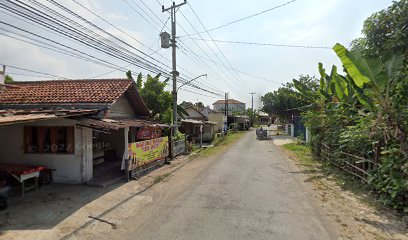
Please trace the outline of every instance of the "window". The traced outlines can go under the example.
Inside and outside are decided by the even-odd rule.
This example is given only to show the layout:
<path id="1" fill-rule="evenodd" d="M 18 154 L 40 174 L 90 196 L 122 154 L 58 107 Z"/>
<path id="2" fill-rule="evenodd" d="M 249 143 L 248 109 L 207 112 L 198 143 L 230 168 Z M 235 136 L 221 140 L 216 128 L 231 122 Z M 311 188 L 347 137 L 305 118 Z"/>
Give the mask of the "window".
<path id="1" fill-rule="evenodd" d="M 74 153 L 74 127 L 57 127 L 29 126 L 25 126 L 24 131 L 24 137 L 25 153 L 66 153 L 70 154 Z"/>

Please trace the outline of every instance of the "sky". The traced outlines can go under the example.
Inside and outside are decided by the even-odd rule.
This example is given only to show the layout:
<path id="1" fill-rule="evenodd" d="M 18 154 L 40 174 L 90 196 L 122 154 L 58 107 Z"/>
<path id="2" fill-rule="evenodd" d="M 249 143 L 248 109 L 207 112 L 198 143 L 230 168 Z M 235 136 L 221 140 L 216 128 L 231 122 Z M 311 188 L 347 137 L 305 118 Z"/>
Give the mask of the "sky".
<path id="1" fill-rule="evenodd" d="M 229 97 L 246 103 L 247 107 L 251 107 L 251 97 L 250 92 L 254 92 L 254 109 L 262 108 L 261 98 L 265 93 L 279 89 L 280 85 L 297 78 L 301 75 L 318 76 L 317 66 L 320 61 L 328 70 L 333 65 L 341 65 L 331 47 L 336 43 L 340 43 L 348 47 L 353 39 L 360 37 L 364 20 L 375 12 L 391 6 L 392 0 L 294 0 L 258 0 L 254 1 L 226 0 L 221 1 L 211 0 L 188 0 L 188 4 L 181 6 L 176 15 L 177 25 L 177 70 L 188 80 L 203 74 L 208 76 L 198 78 L 194 82 L 200 89 L 188 86 L 181 87 L 178 93 L 178 102 L 186 101 L 195 102 L 200 101 L 210 106 L 226 92 L 230 93 Z M 159 73 L 145 70 L 51 31 L 40 27 L 31 21 L 18 17 L 9 10 L 0 7 L 0 64 L 7 64 L 7 73 L 18 81 L 27 81 L 57 79 L 126 78 L 124 69 L 129 69 L 135 74 L 139 73 L 155 75 Z M 36 0 L 40 3 L 75 21 L 66 23 L 72 25 L 79 23 L 93 30 L 132 52 L 141 55 L 146 59 L 161 66 L 170 72 L 171 66 L 171 49 L 160 48 L 160 30 L 170 32 L 169 13 L 161 11 L 161 4 L 168 8 L 172 2 L 167 0 L 54 0 L 89 22 L 87 23 L 77 19 L 45 0 Z M 106 61 L 103 65 L 70 56 L 34 45 L 26 42 L 48 42 L 44 38 L 82 52 L 96 59 Z M 294 48 L 288 47 L 249 45 L 215 42 L 210 39 L 228 41 L 268 43 L 282 45 L 316 46 L 326 48 Z M 205 31 L 286 3 L 285 5 L 259 15 L 209 32 Z M 39 7 L 32 1 L 22 0 L 29 6 Z M 24 71 L 13 67 L 17 67 L 36 71 L 41 73 Z M 36 33 L 36 38 L 24 31 Z M 87 9 L 97 14 L 101 19 L 91 13 Z M 103 31 L 112 34 L 105 36 Z M 100 28 L 95 29 L 89 23 Z M 19 27 L 20 31 L 10 25 Z M 75 2 L 82 4 L 86 9 Z"/>

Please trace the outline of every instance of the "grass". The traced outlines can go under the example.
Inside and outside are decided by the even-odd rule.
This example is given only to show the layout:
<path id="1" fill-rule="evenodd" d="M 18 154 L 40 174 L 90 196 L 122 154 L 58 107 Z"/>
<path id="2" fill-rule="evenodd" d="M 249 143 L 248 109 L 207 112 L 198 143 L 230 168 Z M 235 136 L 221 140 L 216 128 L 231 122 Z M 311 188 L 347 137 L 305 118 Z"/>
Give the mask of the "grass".
<path id="1" fill-rule="evenodd" d="M 282 146 L 287 150 L 290 158 L 298 162 L 309 170 L 311 170 L 310 173 L 316 173 L 320 172 L 321 176 L 315 179 L 317 180 L 323 177 L 327 179 L 335 182 L 342 190 L 349 191 L 356 195 L 368 205 L 377 208 L 377 209 L 381 207 L 379 203 L 372 200 L 375 199 L 370 196 L 368 186 L 364 184 L 362 184 L 360 180 L 353 177 L 334 167 L 327 164 L 323 164 L 319 161 L 313 158 L 310 147 L 302 144 L 296 143 L 290 143 Z"/>
<path id="2" fill-rule="evenodd" d="M 291 154 L 289 155 L 293 155 L 292 158 L 296 158 L 294 159 L 297 160 L 303 165 L 311 167 L 316 166 L 317 162 L 317 161 L 313 159 L 310 148 L 308 146 L 299 144 L 297 143 L 289 143 L 282 146 L 287 150 L 290 151 Z"/>
<path id="3" fill-rule="evenodd" d="M 228 133 L 226 137 L 215 139 L 213 143 L 214 147 L 212 147 L 206 148 L 198 152 L 198 155 L 201 156 L 210 155 L 214 155 L 226 149 L 230 144 L 234 143 L 240 139 L 246 132 L 235 132 L 231 133 Z"/>
<path id="4" fill-rule="evenodd" d="M 156 184 L 163 181 L 164 179 L 171 175 L 171 173 L 165 173 L 167 174 L 160 175 L 155 177 L 154 180 L 154 184 Z"/>

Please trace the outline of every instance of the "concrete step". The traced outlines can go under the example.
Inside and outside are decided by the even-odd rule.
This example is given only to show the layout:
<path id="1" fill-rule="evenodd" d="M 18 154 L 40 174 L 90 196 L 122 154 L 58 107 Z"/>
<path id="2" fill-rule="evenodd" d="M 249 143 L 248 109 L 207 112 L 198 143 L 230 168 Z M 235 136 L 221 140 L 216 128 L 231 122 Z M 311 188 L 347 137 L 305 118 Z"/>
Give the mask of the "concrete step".
<path id="1" fill-rule="evenodd" d="M 105 188 L 119 182 L 124 182 L 125 180 L 125 174 L 121 171 L 120 171 L 116 168 L 109 171 L 93 179 L 87 183 L 88 186 L 93 187 L 101 188 Z"/>

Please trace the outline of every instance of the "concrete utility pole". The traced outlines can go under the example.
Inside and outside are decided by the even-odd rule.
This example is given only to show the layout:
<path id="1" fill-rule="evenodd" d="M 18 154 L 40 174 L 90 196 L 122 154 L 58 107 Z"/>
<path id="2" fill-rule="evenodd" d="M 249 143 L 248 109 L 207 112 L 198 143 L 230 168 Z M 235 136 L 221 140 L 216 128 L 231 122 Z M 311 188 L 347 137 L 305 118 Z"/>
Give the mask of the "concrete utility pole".
<path id="1" fill-rule="evenodd" d="M 256 92 L 252 92 L 248 93 L 252 96 L 252 108 L 251 106 L 252 112 L 254 112 L 254 107 L 253 100 L 253 96 L 255 93 Z"/>
<path id="2" fill-rule="evenodd" d="M 0 84 L 5 84 L 6 70 L 6 65 L 3 65 L 2 71 L 0 71 Z"/>
<path id="3" fill-rule="evenodd" d="M 228 93 L 225 93 L 225 97 L 224 110 L 224 132 L 226 135 L 228 128 L 228 124 L 227 126 L 228 120 Z"/>
<path id="4" fill-rule="evenodd" d="M 170 10 L 171 16 L 171 35 L 172 57 L 172 71 L 173 91 L 172 90 L 173 97 L 173 121 L 172 125 L 173 129 L 172 133 L 173 137 L 177 131 L 177 87 L 176 82 L 177 78 L 179 75 L 179 73 L 176 68 L 176 47 L 177 49 L 176 42 L 176 8 L 177 8 L 187 3 L 187 2 L 188 1 L 184 0 L 184 2 L 180 4 L 176 5 L 174 1 L 172 5 L 172 6 L 168 8 L 164 8 L 164 6 L 162 6 L 162 12 L 165 12 Z"/>

